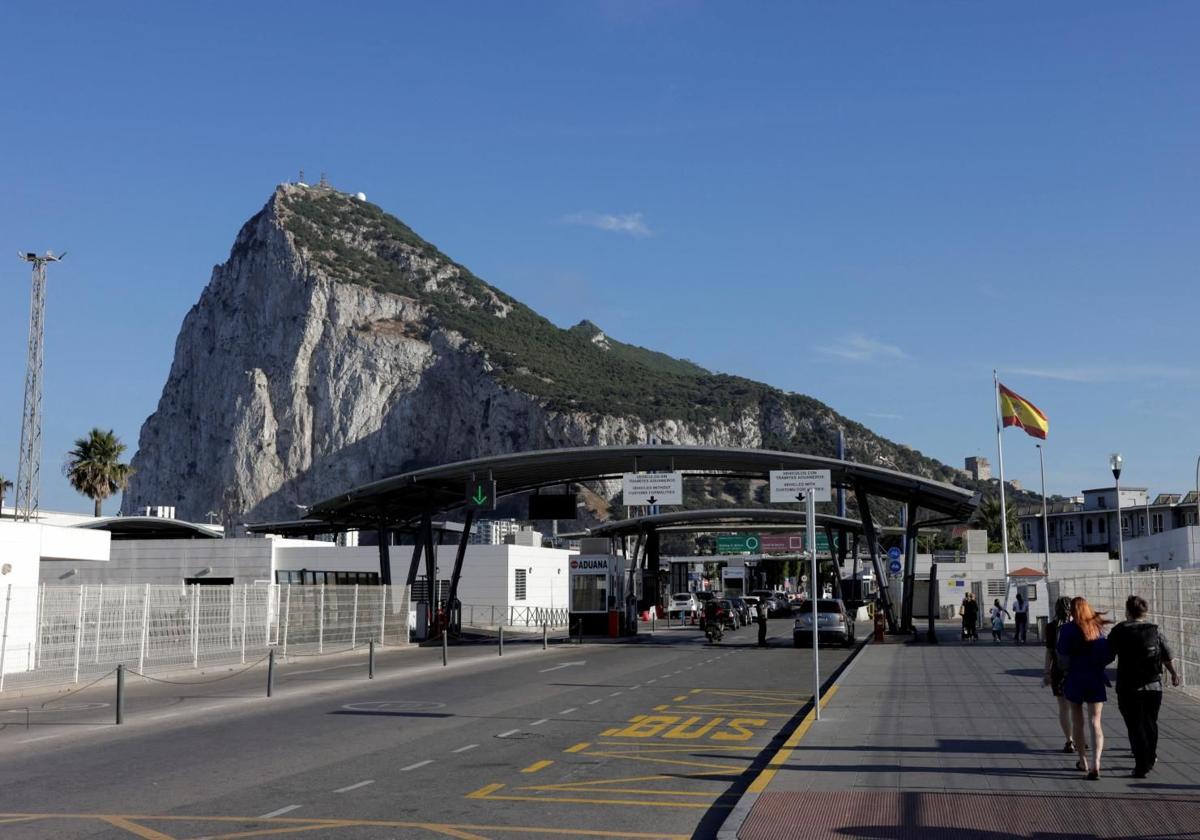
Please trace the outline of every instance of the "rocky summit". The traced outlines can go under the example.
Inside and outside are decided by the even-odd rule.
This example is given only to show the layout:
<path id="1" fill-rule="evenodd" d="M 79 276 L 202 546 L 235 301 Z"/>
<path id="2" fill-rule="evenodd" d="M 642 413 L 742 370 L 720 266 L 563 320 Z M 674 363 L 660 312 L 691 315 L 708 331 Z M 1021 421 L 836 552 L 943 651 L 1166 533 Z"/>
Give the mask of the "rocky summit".
<path id="1" fill-rule="evenodd" d="M 362 483 L 418 467 L 492 454 L 554 447 L 642 443 L 654 436 L 665 443 L 774 448 L 832 456 L 839 426 L 846 431 L 848 458 L 947 480 L 960 479 L 960 472 L 885 439 L 812 399 L 614 340 L 589 321 L 564 330 L 476 276 L 372 203 L 328 188 L 289 184 L 278 187 L 264 208 L 241 228 L 227 261 L 214 269 L 210 282 L 184 320 L 158 408 L 143 424 L 123 509 L 128 514 L 146 505 L 173 505 L 181 518 L 200 520 L 214 510 L 225 524 L 295 518 L 300 507 Z"/>

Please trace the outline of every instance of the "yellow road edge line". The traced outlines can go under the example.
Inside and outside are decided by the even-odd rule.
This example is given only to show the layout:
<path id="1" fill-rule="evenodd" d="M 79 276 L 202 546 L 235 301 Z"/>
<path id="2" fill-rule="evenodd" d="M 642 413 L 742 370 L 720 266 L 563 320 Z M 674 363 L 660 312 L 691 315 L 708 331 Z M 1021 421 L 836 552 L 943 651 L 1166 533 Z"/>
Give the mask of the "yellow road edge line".
<path id="1" fill-rule="evenodd" d="M 777 772 L 774 768 L 763 769 L 749 787 L 746 792 L 756 794 L 764 791 Z"/>
<path id="2" fill-rule="evenodd" d="M 616 793 L 624 793 L 649 796 L 673 796 L 714 798 L 715 794 L 711 792 L 697 791 L 680 791 L 652 789 L 624 788 L 603 788 L 600 792 L 605 794 Z M 583 793 L 588 791 L 568 787 L 550 786 L 532 786 L 516 788 L 520 790 L 573 790 L 578 793 Z"/>
<path id="3" fill-rule="evenodd" d="M 140 825 L 120 816 L 107 815 L 99 818 L 104 822 L 128 832 L 146 840 L 176 840 L 171 836 Z"/>
<path id="4" fill-rule="evenodd" d="M 711 808 L 732 808 L 733 804 L 710 803 L 672 802 L 660 802 L 620 799 L 594 799 L 578 797 L 531 797 L 511 795 L 493 795 L 484 798 L 490 800 L 519 801 L 548 803 L 619 805 L 668 808 L 706 809 Z M 562 830 L 560 833 L 569 835 L 576 832 Z M 631 835 L 611 835 L 617 837 L 622 837 Z"/>
<path id="5" fill-rule="evenodd" d="M 805 716 L 801 722 L 780 748 L 770 759 L 766 768 L 760 771 L 756 777 L 747 788 L 747 793 L 762 793 L 776 775 L 779 767 L 791 758 L 794 749 L 808 732 L 816 718 L 816 708 L 814 707 Z M 818 702 L 821 708 L 825 708 L 836 693 L 839 685 L 835 682 L 820 698 Z"/>
<path id="6" fill-rule="evenodd" d="M 553 764 L 554 760 L 540 760 L 523 769 L 519 772 L 528 774 L 535 773 Z"/>

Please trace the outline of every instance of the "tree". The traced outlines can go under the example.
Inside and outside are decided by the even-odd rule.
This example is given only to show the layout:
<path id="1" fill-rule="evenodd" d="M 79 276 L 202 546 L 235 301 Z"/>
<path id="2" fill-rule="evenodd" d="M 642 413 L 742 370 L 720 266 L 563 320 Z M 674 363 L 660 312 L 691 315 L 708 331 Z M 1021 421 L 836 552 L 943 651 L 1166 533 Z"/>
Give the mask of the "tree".
<path id="1" fill-rule="evenodd" d="M 2 475 L 0 475 L 0 515 L 2 515 L 2 509 L 7 491 L 13 488 L 13 483 Z M 14 512 L 14 519 L 15 517 L 15 510 Z"/>
<path id="2" fill-rule="evenodd" d="M 102 502 L 116 492 L 125 488 L 134 470 L 127 464 L 121 463 L 120 458 L 127 448 L 111 430 L 105 431 L 94 427 L 86 437 L 75 440 L 75 449 L 68 453 L 63 473 L 77 491 L 95 501 L 95 517 L 100 517 Z"/>
<path id="3" fill-rule="evenodd" d="M 983 500 L 977 512 L 975 524 L 985 529 L 988 535 L 989 551 L 1000 551 L 1002 546 L 1002 518 L 999 497 L 988 497 Z M 1015 505 L 1009 501 L 1005 507 L 1007 508 L 1008 542 L 1010 551 L 1021 552 L 1027 550 L 1020 533 L 1018 516 Z"/>

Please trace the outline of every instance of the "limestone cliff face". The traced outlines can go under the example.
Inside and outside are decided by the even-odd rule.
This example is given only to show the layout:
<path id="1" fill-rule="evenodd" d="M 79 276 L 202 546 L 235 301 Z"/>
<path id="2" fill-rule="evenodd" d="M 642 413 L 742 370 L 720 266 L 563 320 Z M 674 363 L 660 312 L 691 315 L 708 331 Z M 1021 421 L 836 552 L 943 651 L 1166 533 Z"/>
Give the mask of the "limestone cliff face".
<path id="1" fill-rule="evenodd" d="M 949 478 L 955 472 L 885 440 L 808 398 L 704 370 L 690 363 L 613 341 L 588 322 L 564 331 L 478 279 L 379 209 L 333 190 L 284 184 L 238 234 L 228 261 L 215 268 L 210 282 L 184 321 L 157 411 L 144 423 L 122 509 L 128 514 L 150 503 L 175 505 L 179 517 L 201 521 L 212 510 L 227 524 L 297 517 L 299 508 L 362 483 L 421 466 L 492 454 L 541 448 L 645 442 L 653 434 L 663 442 L 795 449 L 830 455 L 838 426 L 846 427 L 853 459 Z"/>

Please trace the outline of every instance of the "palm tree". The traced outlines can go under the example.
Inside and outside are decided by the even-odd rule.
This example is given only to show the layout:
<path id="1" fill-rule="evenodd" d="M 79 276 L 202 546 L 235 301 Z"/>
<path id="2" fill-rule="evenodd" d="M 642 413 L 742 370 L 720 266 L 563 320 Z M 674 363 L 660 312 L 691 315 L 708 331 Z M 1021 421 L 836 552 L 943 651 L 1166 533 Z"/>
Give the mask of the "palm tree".
<path id="1" fill-rule="evenodd" d="M 134 471 L 128 464 L 120 463 L 120 458 L 127 448 L 117 437 L 112 430 L 105 431 L 94 427 L 86 437 L 75 440 L 75 448 L 68 454 L 63 473 L 77 491 L 95 501 L 95 517 L 101 517 L 101 506 L 104 499 L 125 488 Z"/>
<path id="2" fill-rule="evenodd" d="M 2 516 L 2 510 L 6 494 L 8 490 L 12 489 L 13 483 L 2 475 L 0 475 L 0 516 Z"/>
<path id="3" fill-rule="evenodd" d="M 989 550 L 993 550 L 994 545 L 997 551 L 1002 544 L 1002 521 L 1000 501 L 998 497 L 988 497 L 983 500 L 978 509 L 975 523 L 988 531 Z M 1011 502 L 1006 502 L 1009 550 L 1019 552 L 1025 551 L 1024 543 L 1020 533 L 1018 516 L 1015 505 Z"/>

